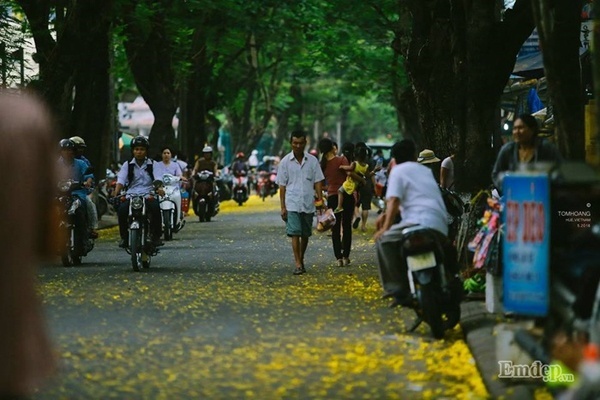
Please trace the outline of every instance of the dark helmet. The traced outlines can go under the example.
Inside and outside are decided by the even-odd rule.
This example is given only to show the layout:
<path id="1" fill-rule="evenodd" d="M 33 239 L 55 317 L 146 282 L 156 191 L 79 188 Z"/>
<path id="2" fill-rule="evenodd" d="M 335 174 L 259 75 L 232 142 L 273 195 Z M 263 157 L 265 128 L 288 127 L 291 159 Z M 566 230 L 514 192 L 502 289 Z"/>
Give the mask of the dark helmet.
<path id="1" fill-rule="evenodd" d="M 59 143 L 61 150 L 74 150 L 76 146 L 74 142 L 72 140 L 68 139 L 61 139 Z"/>
<path id="2" fill-rule="evenodd" d="M 132 150 L 136 147 L 145 147 L 147 150 L 149 147 L 149 142 L 147 138 L 143 136 L 137 136 L 131 140 L 130 146 Z"/>

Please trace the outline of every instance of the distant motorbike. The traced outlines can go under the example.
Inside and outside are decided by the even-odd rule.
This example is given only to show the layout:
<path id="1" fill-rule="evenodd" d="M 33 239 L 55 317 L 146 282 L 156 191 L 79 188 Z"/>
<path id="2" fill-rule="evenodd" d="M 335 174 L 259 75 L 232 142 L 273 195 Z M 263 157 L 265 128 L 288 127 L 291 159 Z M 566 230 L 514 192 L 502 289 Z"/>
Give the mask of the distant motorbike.
<path id="1" fill-rule="evenodd" d="M 113 215 L 115 211 L 111 204 L 109 200 L 112 196 L 112 194 L 116 186 L 116 176 L 112 171 L 107 171 L 106 179 L 100 180 L 98 184 L 94 190 L 93 196 L 94 203 L 96 204 L 98 217 L 99 219 L 107 213 Z"/>
<path id="2" fill-rule="evenodd" d="M 219 193 L 214 184 L 215 180 L 212 172 L 205 170 L 197 173 L 194 177 L 193 204 L 195 214 L 198 216 L 200 222 L 210 222 L 211 218 L 217 215 L 219 210 Z"/>
<path id="3" fill-rule="evenodd" d="M 241 171 L 236 173 L 232 192 L 233 192 L 233 199 L 237 202 L 240 207 L 248 200 L 248 177 L 246 171 Z"/>
<path id="4" fill-rule="evenodd" d="M 277 193 L 278 187 L 276 183 L 276 178 L 277 176 L 275 171 L 268 172 L 266 171 L 261 171 L 258 173 L 257 192 L 264 202 L 267 196 L 273 196 Z"/>
<path id="5" fill-rule="evenodd" d="M 62 263 L 65 267 L 76 265 L 80 265 L 82 261 L 82 257 L 86 256 L 94 247 L 94 240 L 89 237 L 89 229 L 85 205 L 79 197 L 73 194 L 74 191 L 82 188 L 80 182 L 72 180 L 65 180 L 58 183 L 58 192 L 57 201 L 59 205 L 61 218 L 59 224 L 60 229 L 66 230 L 66 241 L 63 246 L 59 251 Z"/>
<path id="6" fill-rule="evenodd" d="M 164 240 L 168 241 L 172 240 L 172 235 L 182 229 L 185 224 L 182 214 L 180 182 L 182 178 L 166 173 L 158 183 L 164 189 L 165 195 L 158 198 L 162 216 Z"/>
<path id="7" fill-rule="evenodd" d="M 127 253 L 131 255 L 131 263 L 134 271 L 139 271 L 140 267 L 149 268 L 151 263 L 151 258 L 158 253 L 158 250 L 151 241 L 149 225 L 149 216 L 147 212 L 147 201 L 155 196 L 153 193 L 138 195 L 131 195 L 129 199 L 128 230 L 128 241 L 129 245 L 126 249 Z M 124 194 L 114 201 L 126 202 L 127 194 L 123 193 Z"/>
<path id="8" fill-rule="evenodd" d="M 417 225 L 407 227 L 402 230 L 403 238 L 400 244 L 400 255 L 406 263 L 409 283 L 411 294 L 410 304 L 417 315 L 417 319 L 409 331 L 413 331 L 424 321 L 429 325 L 433 336 L 437 339 L 442 338 L 446 330 L 452 329 L 459 321 L 461 312 L 460 305 L 462 299 L 463 289 L 462 284 L 457 274 L 448 270 L 442 243 L 437 232 L 432 229 Z"/>

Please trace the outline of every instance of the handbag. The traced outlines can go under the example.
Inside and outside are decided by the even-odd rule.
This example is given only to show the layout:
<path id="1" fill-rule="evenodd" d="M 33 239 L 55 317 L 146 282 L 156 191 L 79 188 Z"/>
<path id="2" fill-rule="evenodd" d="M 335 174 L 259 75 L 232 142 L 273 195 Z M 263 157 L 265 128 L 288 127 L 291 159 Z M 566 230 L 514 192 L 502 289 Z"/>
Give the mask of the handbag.
<path id="1" fill-rule="evenodd" d="M 330 229 L 334 226 L 336 222 L 336 218 L 333 209 L 329 209 L 320 212 L 317 216 L 317 231 L 324 232 Z"/>

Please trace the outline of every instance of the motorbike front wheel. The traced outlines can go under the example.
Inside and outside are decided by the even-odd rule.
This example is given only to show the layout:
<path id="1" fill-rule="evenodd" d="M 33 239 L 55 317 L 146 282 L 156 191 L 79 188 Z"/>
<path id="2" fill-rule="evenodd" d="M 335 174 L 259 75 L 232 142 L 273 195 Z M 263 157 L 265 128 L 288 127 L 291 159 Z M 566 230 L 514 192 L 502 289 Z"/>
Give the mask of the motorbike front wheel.
<path id="1" fill-rule="evenodd" d="M 433 336 L 437 339 L 443 338 L 444 334 L 444 323 L 442 317 L 442 311 L 439 299 L 439 288 L 434 285 L 425 285 L 420 287 L 421 293 L 421 304 L 423 312 L 423 318 L 430 327 Z"/>
<path id="2" fill-rule="evenodd" d="M 171 210 L 163 210 L 162 213 L 164 229 L 164 237 L 165 241 L 171 241 L 172 239 L 173 234 L 172 219 L 172 215 L 173 211 Z"/>
<path id="3" fill-rule="evenodd" d="M 142 263 L 142 254 L 143 250 L 141 241 L 142 243 L 141 231 L 137 229 L 130 231 L 130 241 L 131 261 L 133 270 L 137 272 L 140 270 L 140 266 Z"/>
<path id="4" fill-rule="evenodd" d="M 260 192 L 260 196 L 261 196 L 263 202 L 265 201 L 267 194 L 267 189 L 265 185 L 264 184 L 261 188 Z"/>

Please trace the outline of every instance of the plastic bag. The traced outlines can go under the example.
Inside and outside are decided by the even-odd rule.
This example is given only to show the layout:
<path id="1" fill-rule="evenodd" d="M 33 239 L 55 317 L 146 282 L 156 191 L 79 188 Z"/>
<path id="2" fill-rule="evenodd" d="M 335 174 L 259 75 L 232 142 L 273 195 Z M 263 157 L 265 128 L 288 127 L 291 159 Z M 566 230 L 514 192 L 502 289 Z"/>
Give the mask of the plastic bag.
<path id="1" fill-rule="evenodd" d="M 336 218 L 333 209 L 327 209 L 317 215 L 317 231 L 324 232 L 330 229 L 334 226 L 336 222 Z"/>

